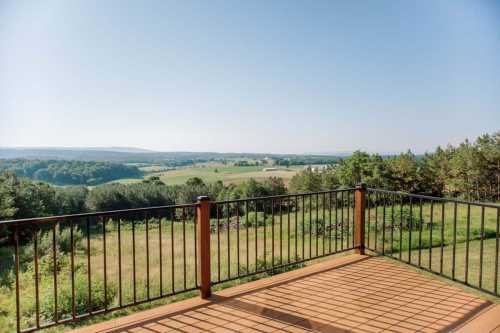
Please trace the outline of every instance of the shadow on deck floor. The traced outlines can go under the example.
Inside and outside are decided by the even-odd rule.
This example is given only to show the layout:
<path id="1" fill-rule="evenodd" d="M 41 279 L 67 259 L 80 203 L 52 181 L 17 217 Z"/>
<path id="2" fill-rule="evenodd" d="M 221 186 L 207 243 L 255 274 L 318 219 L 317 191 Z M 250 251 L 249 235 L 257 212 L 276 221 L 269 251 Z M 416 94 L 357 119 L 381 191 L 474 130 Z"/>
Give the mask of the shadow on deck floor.
<path id="1" fill-rule="evenodd" d="M 329 260 L 301 269 L 224 290 L 215 294 L 208 301 L 196 298 L 137 313 L 129 316 L 75 330 L 74 333 L 104 332 L 108 333 L 133 332 L 161 333 L 168 332 L 331 332 L 445 332 L 453 331 L 466 332 L 494 332 L 500 323 L 500 307 L 414 270 L 380 258 L 356 255 Z"/>

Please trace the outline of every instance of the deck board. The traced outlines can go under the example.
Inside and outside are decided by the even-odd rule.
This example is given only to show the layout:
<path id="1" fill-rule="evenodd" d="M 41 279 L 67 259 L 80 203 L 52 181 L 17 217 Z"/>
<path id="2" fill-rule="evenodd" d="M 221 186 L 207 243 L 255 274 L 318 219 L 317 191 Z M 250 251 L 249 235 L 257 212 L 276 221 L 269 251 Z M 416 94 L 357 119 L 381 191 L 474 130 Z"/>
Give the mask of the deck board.
<path id="1" fill-rule="evenodd" d="M 149 333 L 184 332 L 334 332 L 445 332 L 452 331 L 469 332 L 492 331 L 500 324 L 499 308 L 491 303 L 415 270 L 381 258 L 357 255 L 343 257 L 329 260 L 300 269 L 224 290 L 216 293 L 208 300 L 196 298 L 144 311 L 128 316 L 74 330 L 74 333 L 98 333 L 145 332 Z"/>

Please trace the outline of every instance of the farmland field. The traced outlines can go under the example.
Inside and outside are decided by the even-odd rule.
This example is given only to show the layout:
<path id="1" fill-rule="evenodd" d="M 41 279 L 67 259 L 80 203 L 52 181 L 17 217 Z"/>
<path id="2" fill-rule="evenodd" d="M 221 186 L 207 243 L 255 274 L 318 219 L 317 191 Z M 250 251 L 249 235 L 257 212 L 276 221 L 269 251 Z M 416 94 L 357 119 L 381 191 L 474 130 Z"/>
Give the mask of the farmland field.
<path id="1" fill-rule="evenodd" d="M 229 166 L 221 164 L 210 164 L 204 164 L 164 171 L 155 171 L 156 169 L 150 166 L 141 168 L 145 173 L 145 178 L 153 176 L 158 176 L 166 185 L 175 185 L 184 184 L 189 178 L 198 177 L 207 183 L 221 181 L 225 184 L 233 183 L 238 184 L 251 178 L 259 181 L 272 177 L 282 177 L 286 185 L 296 173 L 304 168 L 304 166 L 293 166 L 286 168 L 282 167 L 271 171 L 263 171 L 264 166 Z M 127 184 L 141 181 L 141 179 L 121 179 L 116 182 Z"/>

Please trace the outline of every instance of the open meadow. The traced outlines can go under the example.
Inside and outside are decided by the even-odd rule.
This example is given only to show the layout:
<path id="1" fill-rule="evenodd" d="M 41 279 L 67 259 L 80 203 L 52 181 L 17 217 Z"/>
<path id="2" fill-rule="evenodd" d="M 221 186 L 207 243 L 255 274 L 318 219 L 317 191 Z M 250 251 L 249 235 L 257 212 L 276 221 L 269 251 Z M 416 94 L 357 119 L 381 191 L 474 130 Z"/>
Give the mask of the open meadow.
<path id="1" fill-rule="evenodd" d="M 161 181 L 168 185 L 176 185 L 185 184 L 188 179 L 195 177 L 201 178 L 206 183 L 221 181 L 225 184 L 238 184 L 251 178 L 260 181 L 264 180 L 270 177 L 281 177 L 286 185 L 294 175 L 299 171 L 304 169 L 304 166 L 276 167 L 276 170 L 264 171 L 265 166 L 238 166 L 210 163 L 207 164 L 198 164 L 193 166 L 181 167 L 169 170 L 163 170 L 153 166 L 141 167 L 140 170 L 144 172 L 144 178 L 155 176 L 159 177 Z M 113 182 L 127 184 L 141 182 L 140 178 L 125 178 Z"/>

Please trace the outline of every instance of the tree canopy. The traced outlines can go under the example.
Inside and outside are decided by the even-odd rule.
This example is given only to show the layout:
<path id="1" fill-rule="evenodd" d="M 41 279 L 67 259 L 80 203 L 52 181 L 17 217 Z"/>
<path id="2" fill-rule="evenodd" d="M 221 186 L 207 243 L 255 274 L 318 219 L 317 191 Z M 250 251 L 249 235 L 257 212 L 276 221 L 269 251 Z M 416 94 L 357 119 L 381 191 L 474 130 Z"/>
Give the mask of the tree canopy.
<path id="1" fill-rule="evenodd" d="M 17 175 L 31 178 L 35 180 L 42 181 L 58 185 L 96 185 L 122 178 L 135 178 L 141 176 L 140 170 L 135 166 L 131 166 L 117 163 L 105 162 L 72 161 L 68 160 L 39 160 L 17 159 L 11 159 L 9 160 L 0 160 L 0 172 L 5 171 L 11 171 Z"/>
<path id="2" fill-rule="evenodd" d="M 383 158 L 377 154 L 369 154 L 365 152 L 357 151 L 350 156 L 324 170 L 315 171 L 309 168 L 299 173 L 290 180 L 290 192 L 314 191 L 339 187 L 351 187 L 362 181 L 371 187 L 415 193 L 443 196 L 461 197 L 472 200 L 500 200 L 500 132 L 481 136 L 473 142 L 466 140 L 457 146 L 439 147 L 432 153 L 427 153 L 421 158 L 408 151 L 397 156 Z"/>

